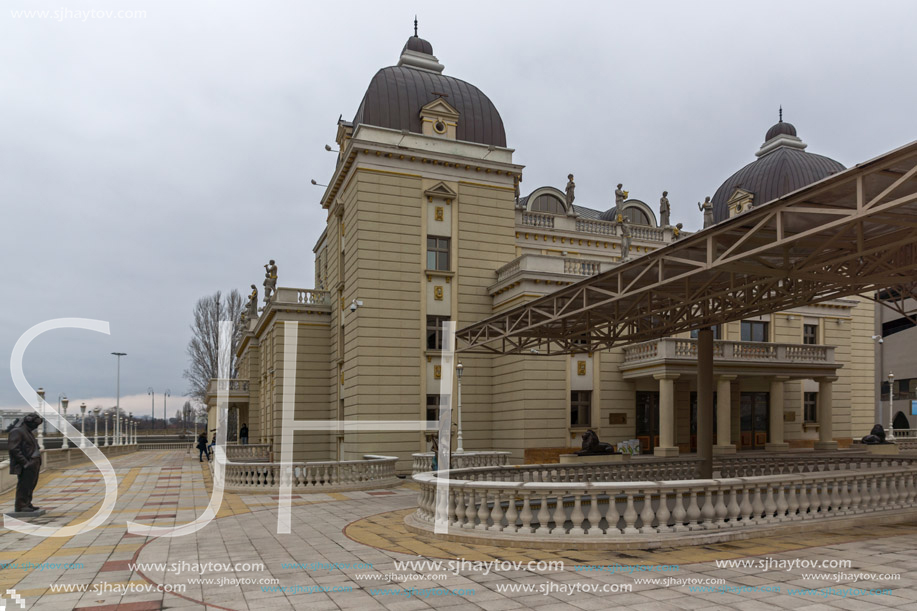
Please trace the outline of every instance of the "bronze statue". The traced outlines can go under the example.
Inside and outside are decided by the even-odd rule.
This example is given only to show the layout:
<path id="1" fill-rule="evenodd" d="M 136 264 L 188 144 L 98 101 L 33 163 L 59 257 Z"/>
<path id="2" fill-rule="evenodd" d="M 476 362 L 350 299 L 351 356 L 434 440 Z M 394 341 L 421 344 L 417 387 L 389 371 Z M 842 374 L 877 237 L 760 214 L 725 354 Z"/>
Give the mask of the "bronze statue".
<path id="1" fill-rule="evenodd" d="M 667 197 L 667 191 L 663 191 L 662 196 L 660 200 L 660 226 L 665 227 L 670 225 L 670 216 L 671 210 L 669 201 Z"/>
<path id="2" fill-rule="evenodd" d="M 8 446 L 10 465 L 10 473 L 18 476 L 14 508 L 16 513 L 25 512 L 39 512 L 39 508 L 32 505 L 32 496 L 38 481 L 41 464 L 41 451 L 33 433 L 44 421 L 38 414 L 32 413 L 24 417 L 21 424 L 10 432 L 8 438 Z"/>
<path id="3" fill-rule="evenodd" d="M 566 206 L 568 211 L 571 211 L 572 209 L 573 202 L 575 198 L 574 192 L 575 188 L 574 176 L 572 173 L 568 175 L 568 182 L 565 189 L 566 197 Z"/>
<path id="4" fill-rule="evenodd" d="M 600 441 L 596 433 L 590 429 L 582 434 L 582 450 L 576 453 L 580 456 L 615 454 L 615 448 L 611 444 Z"/>
<path id="5" fill-rule="evenodd" d="M 707 196 L 702 204 L 698 202 L 698 209 L 703 212 L 703 228 L 708 228 L 714 224 L 713 211 L 713 205 L 710 196 Z"/>
<path id="6" fill-rule="evenodd" d="M 276 287 L 277 277 L 277 267 L 274 260 L 270 260 L 269 263 L 264 265 L 266 272 L 263 284 L 265 290 L 264 301 L 266 304 L 270 299 Z"/>
<path id="7" fill-rule="evenodd" d="M 861 439 L 861 443 L 867 445 L 886 444 L 886 434 L 882 425 L 877 423 L 871 430 L 869 434 L 865 436 Z"/>

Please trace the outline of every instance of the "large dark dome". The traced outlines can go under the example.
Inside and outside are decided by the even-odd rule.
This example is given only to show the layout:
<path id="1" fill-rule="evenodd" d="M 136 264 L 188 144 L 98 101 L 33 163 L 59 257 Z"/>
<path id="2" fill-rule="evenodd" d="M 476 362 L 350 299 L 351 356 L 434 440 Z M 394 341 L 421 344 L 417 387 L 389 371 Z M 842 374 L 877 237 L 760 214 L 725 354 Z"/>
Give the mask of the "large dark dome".
<path id="1" fill-rule="evenodd" d="M 425 40 L 412 36 L 405 45 L 399 65 L 384 68 L 378 71 L 371 81 L 361 102 L 353 121 L 354 129 L 360 124 L 364 124 L 416 133 L 423 132 L 419 113 L 422 107 L 441 97 L 460 113 L 455 139 L 502 147 L 507 146 L 503 123 L 499 113 L 488 97 L 475 86 L 456 78 L 440 74 L 442 67 L 432 55 L 432 46 Z M 419 67 L 433 65 L 434 69 Z"/>
<path id="2" fill-rule="evenodd" d="M 753 194 L 753 204 L 757 206 L 804 187 L 845 169 L 841 163 L 824 156 L 805 152 L 806 145 L 797 137 L 795 127 L 791 124 L 780 121 L 768 130 L 764 143 L 758 153 L 759 158 L 736 172 L 718 187 L 712 199 L 715 223 L 724 220 L 729 216 L 727 203 L 738 187 Z"/>

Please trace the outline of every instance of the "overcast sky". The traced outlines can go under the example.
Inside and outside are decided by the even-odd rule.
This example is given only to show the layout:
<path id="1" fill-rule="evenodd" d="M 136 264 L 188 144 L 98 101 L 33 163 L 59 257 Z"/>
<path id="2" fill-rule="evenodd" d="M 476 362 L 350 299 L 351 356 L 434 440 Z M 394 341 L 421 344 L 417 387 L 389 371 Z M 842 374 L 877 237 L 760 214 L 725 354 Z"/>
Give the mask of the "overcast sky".
<path id="1" fill-rule="evenodd" d="M 754 156 L 780 105 L 810 149 L 849 166 L 916 139 L 914 124 L 917 2 L 494 2 L 430 3 L 385 1 L 336 3 L 131 0 L 7 0 L 0 16 L 0 182 L 3 307 L 0 311 L 0 351 L 6 364 L 17 337 L 34 325 L 52 318 L 81 317 L 110 321 L 111 336 L 84 331 L 55 331 L 35 340 L 25 358 L 26 377 L 53 401 L 66 392 L 73 403 L 112 405 L 115 392 L 115 351 L 125 352 L 121 377 L 122 407 L 149 414 L 148 386 L 155 388 L 157 413 L 162 409 L 162 390 L 171 388 L 170 413 L 181 406 L 192 307 L 202 295 L 261 284 L 264 262 L 276 258 L 281 286 L 312 287 L 312 249 L 326 218 L 310 178 L 327 183 L 336 157 L 322 148 L 333 143 L 338 115 L 351 119 L 372 76 L 379 68 L 395 64 L 418 12 L 421 36 L 430 41 L 446 72 L 481 87 L 500 111 L 515 161 L 525 165 L 523 195 L 546 183 L 563 189 L 569 171 L 576 174 L 577 204 L 607 210 L 617 182 L 655 208 L 662 189 L 668 189 L 675 221 L 695 230 L 702 222 L 695 204 Z M 23 407 L 6 366 L 0 377 L 0 407 Z M 80 14 L 78 10 L 135 11 L 132 19 Z M 52 10 L 48 18 L 14 16 L 14 10 Z"/>

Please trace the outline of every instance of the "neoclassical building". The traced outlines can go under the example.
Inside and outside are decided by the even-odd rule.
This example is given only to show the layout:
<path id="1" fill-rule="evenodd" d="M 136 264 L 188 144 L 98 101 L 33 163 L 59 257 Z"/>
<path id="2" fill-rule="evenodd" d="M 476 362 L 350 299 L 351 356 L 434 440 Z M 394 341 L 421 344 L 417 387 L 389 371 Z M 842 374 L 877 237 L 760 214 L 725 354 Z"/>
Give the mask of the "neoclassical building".
<path id="1" fill-rule="evenodd" d="M 679 240 L 680 227 L 659 226 L 653 205 L 609 192 L 608 203 L 576 201 L 572 179 L 564 191 L 548 185 L 520 194 L 523 167 L 513 161 L 500 114 L 489 98 L 472 84 L 446 75 L 429 42 L 412 35 L 394 66 L 381 68 L 371 80 L 352 121 L 338 120 L 338 163 L 319 202 L 328 218 L 314 245 L 315 288 L 291 288 L 280 285 L 258 316 L 246 319 L 239 351 L 239 379 L 229 382 L 233 427 L 247 421 L 252 442 L 269 443 L 279 458 L 283 401 L 294 407 L 297 420 L 436 420 L 440 392 L 449 395 L 455 408 L 455 388 L 442 388 L 442 323 L 455 320 L 459 328 Z M 639 438 L 644 452 L 665 455 L 691 452 L 695 445 L 696 343 L 690 336 L 668 337 L 599 353 L 566 356 L 462 354 L 462 420 L 465 450 L 509 450 L 514 462 L 551 460 L 561 449 L 578 445 L 581 432 L 593 428 L 604 442 Z M 867 432 L 873 422 L 874 376 L 873 305 L 864 299 L 840 299 L 716 328 L 715 371 L 717 378 L 716 452 L 813 447 L 818 439 L 818 410 L 830 410 L 834 439 L 842 445 Z M 791 124 L 781 121 L 768 130 L 755 160 L 725 181 L 712 198 L 717 221 L 842 170 L 840 163 L 808 152 Z M 370 453 L 400 456 L 399 469 L 410 470 L 410 454 L 426 449 L 424 434 L 416 432 L 295 432 L 294 460 L 354 459 Z M 296 324 L 295 346 L 288 331 L 288 321 Z"/>

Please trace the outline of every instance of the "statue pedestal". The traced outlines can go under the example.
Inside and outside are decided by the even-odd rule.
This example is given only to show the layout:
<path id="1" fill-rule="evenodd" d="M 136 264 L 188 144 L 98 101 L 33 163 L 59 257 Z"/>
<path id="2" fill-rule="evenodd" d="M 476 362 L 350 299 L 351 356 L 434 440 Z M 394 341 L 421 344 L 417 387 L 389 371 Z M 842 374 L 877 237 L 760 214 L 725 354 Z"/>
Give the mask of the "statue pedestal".
<path id="1" fill-rule="evenodd" d="M 625 462 L 630 460 L 631 456 L 628 454 L 614 453 L 616 454 L 594 455 L 580 456 L 576 454 L 559 454 L 559 464 L 582 464 L 597 463 L 620 462 Z"/>
<path id="2" fill-rule="evenodd" d="M 4 515 L 14 518 L 20 519 L 27 518 L 32 518 L 39 517 L 45 514 L 47 510 L 41 509 L 37 511 L 29 512 L 15 512 L 17 511 L 6 512 Z"/>
<path id="3" fill-rule="evenodd" d="M 865 445 L 868 453 L 876 455 L 899 455 L 899 448 L 897 444 L 893 443 L 884 443 L 886 444 Z"/>

